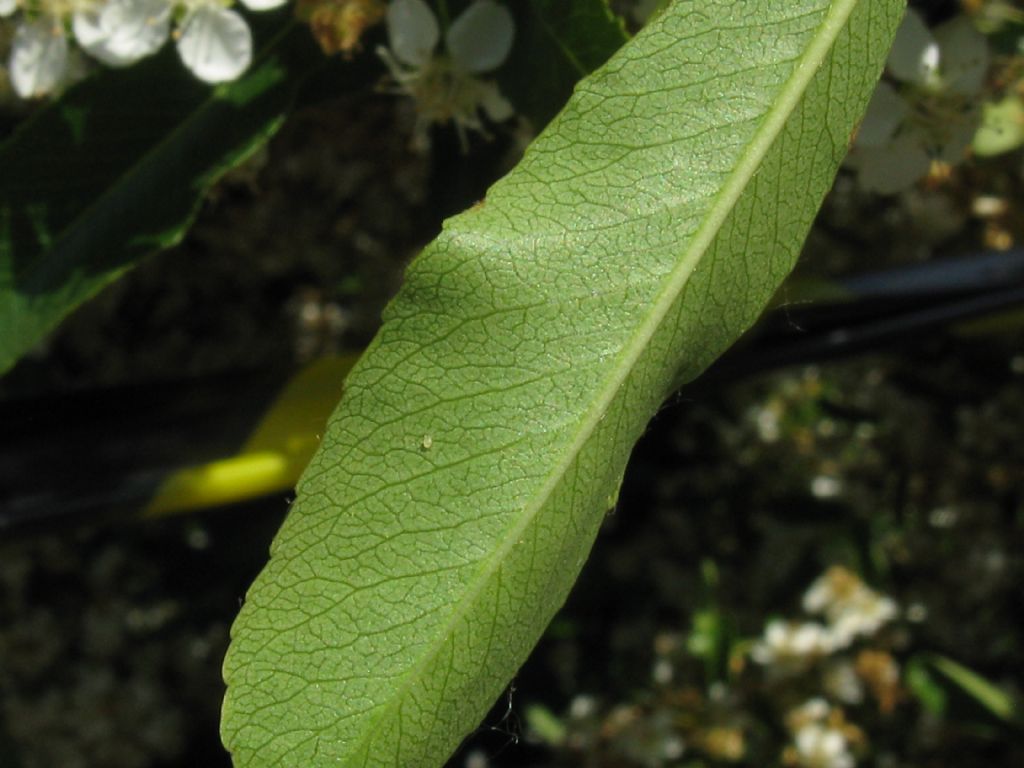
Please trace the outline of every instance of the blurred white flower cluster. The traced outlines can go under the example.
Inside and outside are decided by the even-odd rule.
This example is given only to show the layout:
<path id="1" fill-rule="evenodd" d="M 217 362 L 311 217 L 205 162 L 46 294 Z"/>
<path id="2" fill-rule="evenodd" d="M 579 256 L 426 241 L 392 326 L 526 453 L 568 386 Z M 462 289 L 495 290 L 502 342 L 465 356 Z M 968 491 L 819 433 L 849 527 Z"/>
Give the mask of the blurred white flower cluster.
<path id="1" fill-rule="evenodd" d="M 90 56 L 108 66 L 125 67 L 155 53 L 173 36 L 181 61 L 200 79 L 211 84 L 234 80 L 246 70 L 252 60 L 253 46 L 251 31 L 243 16 L 229 7 L 233 0 L 0 0 L 0 16 L 11 16 L 21 10 L 7 63 L 8 75 L 15 92 L 24 99 L 43 96 L 61 87 L 69 79 L 73 60 L 72 39 Z M 282 6 L 288 0 L 240 0 L 248 9 L 260 12 Z"/>
<path id="2" fill-rule="evenodd" d="M 803 768 L 853 768 L 855 760 L 850 747 L 862 738 L 860 730 L 844 722 L 841 711 L 832 708 L 824 699 L 816 697 L 811 699 L 787 714 L 787 726 L 793 735 L 793 745 L 787 752 L 785 763 Z"/>
<path id="3" fill-rule="evenodd" d="M 824 615 L 828 622 L 828 628 L 834 648 L 847 648 L 856 638 L 873 636 L 883 625 L 897 617 L 897 604 L 891 599 L 872 590 L 857 576 L 843 567 L 833 566 L 814 582 L 803 597 L 802 606 L 808 613 Z"/>
<path id="4" fill-rule="evenodd" d="M 897 617 L 897 606 L 893 600 L 872 590 L 857 576 L 845 568 L 833 566 L 812 584 L 803 597 L 802 606 L 806 612 L 823 616 L 826 622 L 789 622 L 776 619 L 768 623 L 763 637 L 750 649 L 753 660 L 782 674 L 802 670 L 819 659 L 846 648 L 859 638 L 873 636 L 883 625 Z"/>
<path id="5" fill-rule="evenodd" d="M 867 191 L 892 194 L 908 188 L 928 173 L 933 159 L 955 165 L 964 158 L 980 123 L 983 91 L 990 62 L 988 41 L 967 16 L 960 15 L 930 30 L 916 10 L 909 8 L 896 36 L 886 67 L 889 78 L 877 86 L 846 163 L 857 170 L 859 185 Z"/>
<path id="6" fill-rule="evenodd" d="M 378 53 L 387 65 L 399 91 L 415 99 L 418 119 L 417 140 L 422 144 L 427 143 L 427 130 L 431 124 L 453 122 L 464 149 L 468 143 L 467 131 L 486 133 L 481 113 L 494 122 L 507 121 L 515 112 L 493 81 L 482 80 L 479 76 L 497 69 L 507 58 L 512 47 L 515 29 L 513 18 L 507 8 L 492 0 L 476 0 L 445 30 L 443 51 L 437 51 L 442 36 L 439 21 L 424 0 L 392 0 L 387 13 L 389 48 L 379 48 Z"/>
<path id="7" fill-rule="evenodd" d="M 793 669 L 801 669 L 811 662 L 832 652 L 834 643 L 825 626 L 815 622 L 789 622 L 781 620 L 773 620 L 768 623 L 763 638 L 752 647 L 751 656 L 757 662 L 764 665 L 772 665 L 786 671 Z"/>
<path id="8" fill-rule="evenodd" d="M 888 652 L 866 648 L 859 651 L 854 662 L 843 651 L 851 647 L 857 639 L 873 637 L 883 626 L 897 617 L 899 609 L 893 600 L 872 590 L 855 574 L 843 567 L 833 566 L 814 581 L 803 595 L 802 607 L 807 613 L 822 617 L 823 621 L 790 622 L 772 621 L 767 625 L 764 636 L 752 646 L 751 658 L 766 668 L 769 680 L 806 679 L 798 676 L 812 669 L 820 671 L 822 689 L 833 699 L 846 704 L 860 704 L 865 698 L 865 686 L 870 689 L 881 711 L 892 711 L 899 694 L 899 669 Z M 857 726 L 846 721 L 842 709 L 832 706 L 825 698 L 815 697 L 789 712 L 785 721 L 793 740 L 784 755 L 783 764 L 800 768 L 853 768 L 855 761 L 853 747 L 864 747 L 865 736 Z"/>

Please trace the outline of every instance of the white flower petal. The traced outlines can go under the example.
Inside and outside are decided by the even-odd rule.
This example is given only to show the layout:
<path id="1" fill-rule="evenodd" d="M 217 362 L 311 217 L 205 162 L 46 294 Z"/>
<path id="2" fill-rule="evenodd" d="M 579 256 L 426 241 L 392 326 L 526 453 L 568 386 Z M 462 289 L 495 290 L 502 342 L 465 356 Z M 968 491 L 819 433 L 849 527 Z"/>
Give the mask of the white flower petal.
<path id="1" fill-rule="evenodd" d="M 112 52 L 127 61 L 134 61 L 154 53 L 162 46 L 169 36 L 169 27 L 172 7 L 166 0 L 112 0 L 103 11 L 103 23 L 109 34 L 108 46 Z"/>
<path id="2" fill-rule="evenodd" d="M 10 80 L 16 93 L 24 99 L 44 95 L 56 88 L 64 78 L 68 68 L 68 45 L 59 22 L 52 19 L 41 18 L 34 21 L 20 23 L 16 31 L 12 43 L 8 66 Z"/>
<path id="3" fill-rule="evenodd" d="M 112 0 L 96 11 L 74 13 L 73 28 L 77 41 L 90 55 L 111 66 L 126 66 L 158 51 L 169 36 L 171 7 L 167 0 Z"/>
<path id="4" fill-rule="evenodd" d="M 388 7 L 387 22 L 390 47 L 395 57 L 403 63 L 418 68 L 423 66 L 430 60 L 440 38 L 440 33 L 437 20 L 429 6 L 422 0 L 392 0 Z"/>
<path id="5" fill-rule="evenodd" d="M 882 146 L 891 139 L 910 111 L 908 103 L 886 82 L 880 82 L 872 97 L 857 133 L 855 141 L 857 146 Z"/>
<path id="6" fill-rule="evenodd" d="M 858 172 L 858 182 L 862 189 L 883 194 L 894 194 L 909 188 L 916 182 L 927 174 L 930 167 L 930 158 L 920 138 L 915 135 L 903 135 L 883 147 L 867 147 L 855 149 L 854 155 Z M 838 632 L 836 636 L 843 638 L 842 632 Z"/>
<path id="7" fill-rule="evenodd" d="M 967 95 L 977 94 L 983 87 L 989 64 L 989 48 L 986 38 L 978 31 L 967 17 L 961 15 L 937 27 L 934 35 L 940 50 L 940 61 L 943 83 L 951 91 Z"/>
<path id="8" fill-rule="evenodd" d="M 243 5 L 250 10 L 255 11 L 265 11 L 279 8 L 288 2 L 288 0 L 241 0 Z"/>
<path id="9" fill-rule="evenodd" d="M 199 79 L 209 83 L 218 83 L 234 80 L 250 65 L 252 57 L 252 36 L 247 23 L 237 12 L 216 6 L 203 6 L 187 16 L 181 27 L 181 34 L 177 42 L 178 53 L 185 64 Z"/>
<path id="10" fill-rule="evenodd" d="M 0 17 L 4 17 L 12 15 L 17 9 L 17 0 L 0 0 Z"/>
<path id="11" fill-rule="evenodd" d="M 963 161 L 978 129 L 980 115 L 976 114 L 971 118 L 965 117 L 950 127 L 946 134 L 937 154 L 937 158 L 954 166 Z"/>
<path id="12" fill-rule="evenodd" d="M 446 37 L 446 45 L 455 63 L 464 70 L 473 73 L 481 73 L 495 69 L 503 63 L 511 50 L 515 28 L 512 15 L 506 7 L 492 0 L 477 0 L 462 13 L 451 26 Z"/>
<path id="13" fill-rule="evenodd" d="M 848 661 L 840 661 L 829 665 L 823 673 L 822 682 L 825 691 L 840 701 L 847 704 L 860 704 L 864 698 L 864 687 L 853 664 Z"/>
<path id="14" fill-rule="evenodd" d="M 787 716 L 787 720 L 791 719 L 800 722 L 806 722 L 825 721 L 830 714 L 831 708 L 826 700 L 819 695 L 808 700 L 803 704 L 790 712 Z"/>
<path id="15" fill-rule="evenodd" d="M 892 75 L 902 81 L 928 87 L 934 81 L 937 75 L 940 52 L 938 44 L 920 15 L 914 9 L 908 9 L 894 39 L 893 46 L 887 61 L 887 66 Z"/>
<path id="16" fill-rule="evenodd" d="M 100 10 L 78 11 L 73 16 L 72 28 L 75 38 L 79 45 L 89 53 L 103 61 L 102 55 L 93 49 L 103 48 L 108 33 L 103 27 Z"/>
<path id="17" fill-rule="evenodd" d="M 515 113 L 514 107 L 501 93 L 496 84 L 488 83 L 483 86 L 480 97 L 480 105 L 486 115 L 492 122 L 499 123 L 510 119 Z"/>

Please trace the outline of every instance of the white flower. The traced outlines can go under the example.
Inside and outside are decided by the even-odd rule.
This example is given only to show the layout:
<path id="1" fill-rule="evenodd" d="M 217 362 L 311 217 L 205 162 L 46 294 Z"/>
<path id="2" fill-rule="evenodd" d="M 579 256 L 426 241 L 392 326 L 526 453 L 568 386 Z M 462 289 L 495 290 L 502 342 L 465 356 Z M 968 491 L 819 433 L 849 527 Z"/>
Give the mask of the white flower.
<path id="1" fill-rule="evenodd" d="M 179 19 L 175 34 L 177 51 L 184 64 L 200 79 L 209 83 L 220 83 L 236 79 L 249 67 L 253 53 L 252 35 L 244 17 L 229 8 L 233 0 L 39 0 L 40 16 L 20 20 L 12 45 L 8 68 L 15 91 L 24 98 L 44 95 L 56 89 L 68 76 L 69 45 L 64 33 L 65 24 L 69 21 L 77 43 L 92 57 L 109 66 L 124 67 L 157 52 L 171 35 L 171 17 Z M 282 6 L 288 0 L 242 0 L 243 5 L 254 11 L 268 10 Z M 10 15 L 17 9 L 17 0 L 0 0 L 0 16 Z"/>
<path id="2" fill-rule="evenodd" d="M 439 54 L 435 51 L 442 36 L 438 21 L 424 0 L 393 0 L 388 8 L 387 21 L 390 48 L 377 49 L 400 90 L 415 98 L 419 119 L 418 132 L 424 140 L 428 124 L 453 122 L 465 148 L 467 130 L 485 132 L 480 116 L 481 111 L 492 121 L 499 122 L 512 117 L 513 109 L 494 83 L 478 78 L 502 65 L 511 50 L 514 34 L 514 21 L 508 9 L 493 0 L 475 0 L 454 22 L 444 35 L 445 51 Z"/>
<path id="3" fill-rule="evenodd" d="M 426 67 L 441 36 L 437 20 L 429 6 L 420 0 L 393 0 L 388 7 L 387 16 L 388 35 L 391 51 L 395 57 L 405 64 L 419 68 Z"/>
<path id="4" fill-rule="evenodd" d="M 813 697 L 800 706 L 788 711 L 786 718 L 787 725 L 794 731 L 807 724 L 825 721 L 829 716 L 831 708 L 826 700 L 820 697 Z"/>
<path id="5" fill-rule="evenodd" d="M 832 647 L 836 649 L 847 646 L 860 636 L 874 635 L 883 625 L 896 617 L 898 613 L 897 604 L 891 599 L 879 594 L 865 585 L 857 576 L 846 569 L 838 566 L 831 568 L 814 582 L 803 597 L 803 608 L 811 614 L 824 614 L 829 623 L 828 631 L 831 636 Z"/>
<path id="6" fill-rule="evenodd" d="M 204 82 L 215 84 L 235 80 L 251 65 L 253 54 L 253 42 L 251 30 L 241 14 L 225 6 L 231 4 L 215 0 L 183 0 L 187 10 L 175 34 L 177 50 L 182 61 L 195 76 Z M 252 11 L 272 10 L 285 4 L 288 0 L 242 0 L 242 4 Z"/>
<path id="7" fill-rule="evenodd" d="M 936 92 L 945 91 L 973 96 L 981 90 L 989 64 L 989 51 L 987 41 L 966 16 L 958 16 L 930 31 L 916 10 L 909 9 L 897 33 L 887 64 L 888 71 L 897 80 Z"/>
<path id="8" fill-rule="evenodd" d="M 862 586 L 861 580 L 854 574 L 845 568 L 838 566 L 833 566 L 814 581 L 805 593 L 802 599 L 802 608 L 809 613 L 824 613 L 848 598 Z"/>
<path id="9" fill-rule="evenodd" d="M 763 639 L 758 641 L 751 650 L 751 657 L 757 662 L 764 665 L 778 665 L 782 667 L 797 667 L 804 666 L 822 656 L 829 654 L 833 650 L 831 637 L 826 627 L 816 623 L 806 623 L 796 624 L 773 619 L 767 626 Z"/>
<path id="10" fill-rule="evenodd" d="M 250 27 L 238 13 L 211 2 L 200 6 L 187 15 L 181 25 L 177 42 L 177 50 L 183 62 L 199 79 L 209 83 L 220 83 L 236 79 L 251 65 L 253 45 Z"/>
<path id="11" fill-rule="evenodd" d="M 9 77 L 16 93 L 23 98 L 31 98 L 45 95 L 54 90 L 65 78 L 68 72 L 69 50 L 60 20 L 45 16 L 30 20 L 22 20 L 14 33 L 8 64 Z"/>
<path id="12" fill-rule="evenodd" d="M 241 0 L 247 9 L 258 12 L 272 10 L 281 7 L 286 4 L 289 0 Z"/>
<path id="13" fill-rule="evenodd" d="M 791 758 L 787 761 L 806 768 L 852 768 L 854 761 L 848 749 L 848 731 L 842 730 L 843 718 L 841 712 L 833 710 L 823 698 L 815 697 L 807 701 L 802 705 L 789 711 L 786 716 L 786 725 L 794 735 L 794 745 Z"/>
<path id="14" fill-rule="evenodd" d="M 864 698 L 864 689 L 861 680 L 852 664 L 848 661 L 841 661 L 828 665 L 823 674 L 822 683 L 825 690 L 836 699 L 848 704 L 860 704 Z"/>
<path id="15" fill-rule="evenodd" d="M 847 646 L 859 636 L 869 637 L 878 632 L 881 627 L 897 616 L 897 606 L 890 598 L 878 595 L 868 590 L 845 605 L 834 618 L 831 629 L 834 641 L 837 646 Z"/>
<path id="16" fill-rule="evenodd" d="M 893 194 L 908 188 L 928 173 L 933 158 L 948 163 L 959 163 L 970 145 L 980 119 L 980 112 L 971 100 L 983 87 L 989 64 L 989 49 L 985 37 L 975 29 L 970 19 L 961 15 L 930 31 L 917 11 L 909 8 L 898 31 L 887 62 L 887 71 L 900 88 L 885 82 L 880 83 L 869 105 L 847 162 L 858 171 L 858 182 L 863 189 L 884 194 Z"/>
<path id="17" fill-rule="evenodd" d="M 237 12 L 228 8 L 219 0 L 184 0 L 188 9 L 178 28 L 176 45 L 180 58 L 196 77 L 208 83 L 215 84 L 235 80 L 250 66 L 253 55 L 253 41 L 251 31 L 245 19 Z M 242 0 L 242 4 L 252 11 L 265 11 L 277 8 L 285 4 L 288 0 Z"/>
<path id="18" fill-rule="evenodd" d="M 794 739 L 798 764 L 806 768 L 854 768 L 854 759 L 848 748 L 847 739 L 841 731 L 818 723 L 808 723 L 797 730 Z"/>
<path id="19" fill-rule="evenodd" d="M 880 147 L 890 142 L 911 111 L 910 105 L 888 82 L 882 81 L 878 85 L 869 103 L 864 118 L 857 132 L 856 141 L 858 147 Z"/>
<path id="20" fill-rule="evenodd" d="M 85 51 L 103 63 L 115 67 L 126 66 L 158 51 L 168 37 L 172 6 L 165 0 L 109 0 L 105 5 L 75 13 L 73 19 L 73 29 L 76 40 Z"/>
<path id="21" fill-rule="evenodd" d="M 858 183 L 863 190 L 885 195 L 892 195 L 909 188 L 928 173 L 931 166 L 931 157 L 920 135 L 916 132 L 898 137 L 878 147 L 870 148 L 857 147 L 851 159 L 858 171 Z"/>
<path id="22" fill-rule="evenodd" d="M 932 82 L 938 73 L 940 54 L 938 43 L 917 11 L 911 8 L 906 12 L 894 39 L 886 65 L 893 77 L 904 82 L 926 85 Z"/>
<path id="23" fill-rule="evenodd" d="M 839 478 L 826 474 L 821 474 L 814 477 L 810 484 L 811 494 L 817 498 L 824 499 L 835 498 L 842 492 L 843 488 L 842 482 Z"/>
<path id="24" fill-rule="evenodd" d="M 456 66 L 467 72 L 476 74 L 485 73 L 498 68 L 510 53 L 514 36 L 514 24 L 509 10 L 492 0 L 477 0 L 454 21 L 446 36 L 446 45 Z"/>

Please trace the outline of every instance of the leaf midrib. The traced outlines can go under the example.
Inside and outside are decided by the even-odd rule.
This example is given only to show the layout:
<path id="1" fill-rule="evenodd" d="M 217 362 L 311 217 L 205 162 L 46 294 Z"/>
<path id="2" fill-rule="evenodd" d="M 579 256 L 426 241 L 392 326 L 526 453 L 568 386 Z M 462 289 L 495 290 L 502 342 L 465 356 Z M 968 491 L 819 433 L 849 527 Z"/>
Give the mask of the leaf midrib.
<path id="1" fill-rule="evenodd" d="M 555 465 L 536 495 L 536 502 L 524 508 L 492 556 L 484 559 L 481 569 L 431 645 L 397 683 L 388 701 L 368 725 L 352 751 L 357 755 L 365 749 L 362 766 L 366 766 L 370 757 L 369 748 L 382 722 L 402 704 L 410 687 L 440 652 L 454 628 L 476 602 L 515 544 L 547 503 L 561 480 L 575 463 L 606 412 L 617 396 L 702 258 L 708 251 L 723 224 L 747 189 L 750 181 L 798 106 L 852 12 L 857 0 L 839 0 L 831 4 L 817 33 L 797 61 L 795 69 L 738 162 L 728 181 L 722 188 L 691 243 L 665 281 L 665 285 L 633 337 L 633 343 L 625 345 L 620 362 L 613 367 L 607 383 L 586 411 L 576 438 L 568 447 L 562 460 Z"/>

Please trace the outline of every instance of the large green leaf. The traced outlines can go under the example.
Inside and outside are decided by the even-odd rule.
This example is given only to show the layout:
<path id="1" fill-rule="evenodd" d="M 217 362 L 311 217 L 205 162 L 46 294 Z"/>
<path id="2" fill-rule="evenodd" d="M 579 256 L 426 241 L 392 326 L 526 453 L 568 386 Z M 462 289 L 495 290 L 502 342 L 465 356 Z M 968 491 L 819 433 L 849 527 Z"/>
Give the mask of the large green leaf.
<path id="1" fill-rule="evenodd" d="M 304 74 L 323 62 L 305 27 L 277 19 L 252 68 L 238 81 L 212 90 L 185 72 L 171 45 L 161 55 L 124 70 L 108 70 L 84 82 L 41 111 L 0 148 L 0 347 L 0 374 L 56 326 L 65 315 L 150 252 L 177 242 L 183 235 L 203 195 L 216 178 L 247 155 L 278 128 Z"/>
<path id="2" fill-rule="evenodd" d="M 697 374 L 753 321 L 791 267 L 880 71 L 902 9 L 900 0 L 719 0 L 701 3 L 677 2 L 577 89 L 570 103 L 482 204 L 448 222 L 441 236 L 413 263 L 375 341 L 352 373 L 317 454 L 300 482 L 298 498 L 237 620 L 227 660 L 222 735 L 238 766 L 387 766 L 415 768 L 440 764 L 505 686 L 562 603 L 588 553 L 604 513 L 614 501 L 631 447 L 674 384 Z"/>

